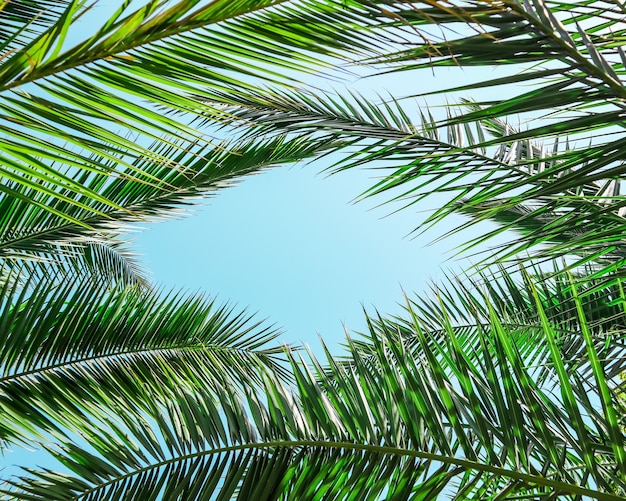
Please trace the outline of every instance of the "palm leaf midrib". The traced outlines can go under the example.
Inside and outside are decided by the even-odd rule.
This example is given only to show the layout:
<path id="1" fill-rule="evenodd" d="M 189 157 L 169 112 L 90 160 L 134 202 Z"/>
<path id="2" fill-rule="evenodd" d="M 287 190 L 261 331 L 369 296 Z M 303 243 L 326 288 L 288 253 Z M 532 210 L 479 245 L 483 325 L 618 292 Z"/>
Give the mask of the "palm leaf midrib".
<path id="1" fill-rule="evenodd" d="M 144 353 L 150 354 L 155 353 L 202 351 L 208 351 L 258 355 L 262 357 L 265 353 L 250 349 L 246 349 L 221 345 L 212 343 L 205 343 L 199 340 L 189 340 L 189 341 L 173 346 L 140 348 L 133 350 L 112 351 L 108 353 L 62 361 L 56 364 L 48 365 L 0 377 L 0 385 L 6 384 L 32 375 L 50 372 L 63 367 L 71 367 L 98 360 L 104 360 L 115 357 L 115 358 L 136 355 Z"/>
<path id="2" fill-rule="evenodd" d="M 207 172 L 206 168 L 201 171 L 191 172 L 180 178 L 190 181 L 174 190 L 165 190 L 155 187 L 160 190 L 138 202 L 124 207 L 124 211 L 111 207 L 97 210 L 102 214 L 93 214 L 85 213 L 78 218 L 88 226 L 92 228 L 97 227 L 98 223 L 105 224 L 109 222 L 113 223 L 118 222 L 122 223 L 151 217 L 151 214 L 145 214 L 145 211 L 162 202 L 170 201 L 174 203 L 180 202 L 179 198 L 188 195 L 192 197 L 197 194 L 219 188 L 219 183 L 280 163 L 282 159 L 270 158 L 248 167 L 241 172 L 227 171 L 220 175 L 213 176 Z M 33 240 L 37 242 L 49 236 L 74 229 L 78 230 L 82 229 L 76 223 L 69 221 L 62 224 L 33 231 L 28 227 L 29 232 L 21 236 L 0 241 L 0 257 L 6 249 L 13 250 L 21 244 Z M 203 181 L 204 176 L 208 177 L 206 185 Z"/>
<path id="3" fill-rule="evenodd" d="M 539 487 L 546 487 L 551 488 L 556 492 L 562 492 L 590 497 L 599 501 L 623 501 L 623 497 L 589 489 L 576 485 L 550 479 L 540 475 L 534 475 L 514 470 L 454 457 L 396 447 L 327 440 L 274 440 L 270 441 L 241 444 L 209 449 L 193 453 L 182 454 L 170 459 L 159 461 L 142 468 L 137 468 L 107 481 L 87 489 L 70 499 L 76 501 L 109 486 L 145 472 L 183 461 L 215 454 L 221 454 L 254 449 L 295 448 L 321 448 L 358 451 L 435 461 L 450 465 L 455 465 L 464 469 L 491 473 Z"/>

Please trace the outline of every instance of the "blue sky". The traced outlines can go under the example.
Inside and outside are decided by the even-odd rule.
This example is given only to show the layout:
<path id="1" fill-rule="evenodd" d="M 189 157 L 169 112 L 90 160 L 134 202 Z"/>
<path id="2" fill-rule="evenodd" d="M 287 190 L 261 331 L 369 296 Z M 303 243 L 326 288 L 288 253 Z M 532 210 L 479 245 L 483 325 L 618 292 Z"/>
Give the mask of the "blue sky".
<path id="1" fill-rule="evenodd" d="M 282 339 L 290 343 L 306 342 L 316 347 L 319 334 L 332 346 L 344 337 L 342 324 L 352 330 L 364 327 L 362 305 L 371 310 L 372 304 L 383 312 L 399 312 L 396 302 L 402 300 L 402 286 L 408 291 L 421 289 L 429 278 L 436 278 L 453 240 L 445 241 L 432 247 L 425 246 L 435 234 L 414 239 L 406 237 L 421 218 L 412 209 L 384 218 L 390 208 L 373 208 L 374 202 L 348 203 L 372 183 L 369 172 L 355 171 L 327 177 L 318 173 L 321 167 L 314 165 L 274 169 L 246 179 L 237 186 L 221 191 L 189 218 L 152 225 L 136 237 L 136 246 L 154 281 L 165 286 L 204 291 L 245 306 L 283 327 L 285 333 Z"/>
<path id="2" fill-rule="evenodd" d="M 182 219 L 141 226 L 147 229 L 135 236 L 135 245 L 154 282 L 164 287 L 201 291 L 249 308 L 283 329 L 283 342 L 310 344 L 319 355 L 319 335 L 337 353 L 339 343 L 345 339 L 344 326 L 351 331 L 364 329 L 365 323 L 362 308 L 383 313 L 400 313 L 403 300 L 402 291 L 419 293 L 427 289 L 429 281 L 440 279 L 443 271 L 460 271 L 469 267 L 469 260 L 454 258 L 455 248 L 485 229 L 482 225 L 429 246 L 435 238 L 449 233 L 466 219 L 455 215 L 431 231 L 419 236 L 409 235 L 442 199 L 434 197 L 420 204 L 390 215 L 399 205 L 376 206 L 388 200 L 384 195 L 354 204 L 352 200 L 374 184 L 381 171 L 359 169 L 328 176 L 322 172 L 332 161 L 326 158 L 317 162 L 277 168 L 243 179 L 238 185 L 221 191 L 201 204 L 194 214 Z M 438 89 L 474 79 L 488 78 L 489 70 L 470 72 L 455 68 L 443 68 L 436 71 L 408 72 L 343 82 L 345 88 L 319 78 L 311 80 L 317 87 L 356 90 L 375 99 L 380 95 L 404 96 Z M 425 100 L 405 100 L 406 109 L 415 113 Z M 437 106 L 446 102 L 443 96 L 428 99 L 428 106 Z M 493 99 L 493 90 L 476 95 L 475 99 Z"/>

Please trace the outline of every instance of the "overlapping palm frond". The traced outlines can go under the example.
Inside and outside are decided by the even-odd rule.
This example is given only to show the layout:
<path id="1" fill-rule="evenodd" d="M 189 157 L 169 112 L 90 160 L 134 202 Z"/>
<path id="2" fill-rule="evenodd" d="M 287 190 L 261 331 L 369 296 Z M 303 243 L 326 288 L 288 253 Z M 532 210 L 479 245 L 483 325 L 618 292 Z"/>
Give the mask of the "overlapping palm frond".
<path id="1" fill-rule="evenodd" d="M 64 270 L 66 275 L 86 273 L 93 276 L 100 274 L 105 280 L 132 283 L 146 283 L 145 275 L 118 237 L 124 230 L 124 224 L 183 214 L 185 208 L 197 202 L 201 196 L 208 197 L 217 190 L 231 185 L 240 177 L 259 172 L 268 167 L 302 161 L 322 153 L 335 145 L 332 141 L 321 143 L 304 138 L 282 136 L 264 141 L 225 141 L 215 146 L 193 145 L 186 151 L 180 151 L 176 145 L 154 145 L 156 154 L 168 159 L 165 163 L 142 159 L 134 162 L 134 167 L 144 173 L 131 182 L 121 172 L 121 177 L 111 177 L 104 173 L 77 172 L 72 178 L 82 185 L 114 202 L 118 209 L 87 197 L 79 197 L 71 201 L 71 190 L 58 188 L 52 184 L 40 183 L 37 188 L 26 187 L 17 182 L 5 182 L 3 186 L 8 194 L 0 196 L 0 259 L 8 267 L 23 267 L 25 274 L 40 273 L 49 274 Z"/>
<path id="2" fill-rule="evenodd" d="M 0 145 L 0 176 L 37 191 L 42 184 L 53 185 L 78 196 L 63 199 L 71 204 L 79 203 L 73 198 L 87 197 L 120 211 L 120 205 L 54 166 L 68 166 L 75 170 L 116 175 L 155 183 L 135 163 L 143 161 L 165 164 L 168 158 L 146 145 L 156 140 L 184 152 L 195 144 L 212 142 L 210 136 L 188 125 L 189 117 L 198 111 L 198 103 L 190 95 L 205 87 L 235 92 L 242 88 L 255 88 L 254 78 L 291 84 L 297 73 L 330 66 L 322 60 L 344 51 L 360 54 L 374 54 L 375 33 L 356 35 L 354 26 L 369 27 L 376 12 L 366 4 L 333 0 L 308 0 L 298 3 L 268 0 L 187 1 L 152 0 L 142 3 L 125 2 L 86 39 L 75 43 L 76 20 L 85 12 L 84 0 L 73 0 L 51 7 L 44 2 L 2 2 L 9 14 L 24 5 L 23 22 L 32 14 L 34 20 L 27 25 L 32 33 L 31 39 L 17 50 L 6 47 L 0 50 L 0 126 L 3 132 Z M 95 16 L 104 3 L 95 2 L 90 15 Z M 9 24 L 3 28 L 19 31 L 20 27 Z M 176 119 L 162 110 L 180 113 Z M 287 75 L 279 74 L 288 67 Z"/>
<path id="3" fill-rule="evenodd" d="M 623 117 L 626 102 L 623 3 L 619 1 L 483 0 L 455 1 L 263 0 L 149 1 L 135 10 L 128 1 L 89 40 L 69 44 L 71 29 L 87 4 L 77 0 L 48 11 L 44 2 L 21 3 L 43 9 L 40 16 L 27 9 L 0 52 L 0 176 L 0 258 L 3 262 L 0 293 L 0 440 L 40 445 L 66 469 L 30 468 L 0 487 L 6 499 L 48 500 L 165 499 L 397 499 L 622 499 L 626 496 L 625 407 L 616 394 L 625 359 L 626 299 L 622 288 L 624 198 L 618 184 L 624 173 Z M 365 195 L 403 190 L 399 197 L 413 204 L 436 191 L 451 198 L 425 222 L 432 225 L 456 210 L 524 232 L 518 245 L 499 254 L 501 260 L 542 243 L 540 259 L 573 253 L 583 262 L 597 261 L 604 269 L 570 279 L 527 273 L 520 284 L 505 270 L 434 289 L 432 295 L 408 302 L 404 317 L 367 317 L 369 333 L 348 343 L 348 357 L 306 363 L 290 351 L 266 346 L 276 333 L 208 299 L 161 293 L 133 285 L 132 261 L 115 260 L 121 224 L 174 213 L 198 197 L 266 167 L 351 147 L 334 170 L 367 165 L 395 169 Z M 453 90 L 533 82 L 537 87 L 500 102 L 482 102 L 437 121 L 429 112 L 412 112 L 393 99 L 376 104 L 359 96 L 288 89 L 294 72 L 318 68 L 343 51 L 365 64 L 401 70 L 450 65 L 480 66 L 526 64 L 522 73 Z M 506 124 L 514 113 L 526 118 L 548 109 L 559 119 L 516 130 Z M 66 283 L 58 277 L 67 268 L 88 269 L 97 262 L 110 274 L 95 281 L 81 271 Z M 566 147 L 537 143 L 569 135 Z M 219 139 L 226 129 L 240 138 L 229 144 Z M 210 129 L 201 134 L 192 121 L 199 116 Z M 257 77 L 283 88 L 260 89 Z M 596 135 L 587 145 L 579 142 L 590 130 Z M 117 288 L 109 276 L 131 283 Z"/>
<path id="4" fill-rule="evenodd" d="M 535 347 L 541 357 L 535 357 L 524 338 L 515 335 L 486 294 L 482 298 L 489 320 L 475 322 L 475 339 L 469 343 L 449 323 L 455 313 L 442 304 L 437 315 L 446 338 L 428 326 L 434 323 L 408 304 L 404 329 L 398 329 L 396 319 L 370 318 L 370 331 L 364 340 L 349 343 L 349 363 L 331 358 L 326 369 L 314 360 L 312 367 L 291 356 L 296 388 L 286 386 L 268 373 L 264 375 L 264 394 L 246 390 L 245 398 L 222 386 L 211 399 L 200 389 L 182 388 L 174 400 L 157 399 L 137 412 L 116 412 L 83 425 L 84 446 L 66 444 L 53 452 L 72 473 L 32 470 L 15 481 L 9 495 L 16 499 L 119 499 L 317 499 L 427 499 L 446 494 L 453 499 L 579 499 L 619 500 L 626 491 L 624 436 L 619 424 L 620 403 L 611 397 L 613 382 L 606 376 L 579 298 L 574 292 L 575 315 L 585 345 L 580 362 L 591 366 L 593 385 L 588 385 L 578 369 L 565 367 L 559 345 L 562 325 L 552 323 L 538 302 L 536 308 L 545 346 Z M 549 378 L 536 378 L 542 368 L 549 370 Z M 365 340 L 371 349 L 361 349 Z M 414 338 L 406 335 L 408 325 Z"/>
<path id="5" fill-rule="evenodd" d="M 474 122 L 490 122 L 492 127 L 498 119 L 518 115 L 524 120 L 542 114 L 524 130 L 502 129 L 493 139 L 481 141 L 480 146 L 500 145 L 507 149 L 504 160 L 530 175 L 495 177 L 472 191 L 469 186 L 462 202 L 455 207 L 483 218 L 502 218 L 512 227 L 519 226 L 527 231 L 519 243 L 502 254 L 508 257 L 537 243 L 560 242 L 544 253 L 553 256 L 576 252 L 592 258 L 606 257 L 613 263 L 604 272 L 615 271 L 615 262 L 623 260 L 622 240 L 624 199 L 614 187 L 624 174 L 623 114 L 626 104 L 626 89 L 623 84 L 625 54 L 624 47 L 623 3 L 616 1 L 557 2 L 533 0 L 523 1 L 450 3 L 434 2 L 424 9 L 400 9 L 397 13 L 418 29 L 434 24 L 452 38 L 422 44 L 384 57 L 399 70 L 440 65 L 478 65 L 483 66 L 534 62 L 539 64 L 512 76 L 463 86 L 455 90 L 470 91 L 485 87 L 518 83 L 536 84 L 531 90 L 450 117 L 440 125 L 461 127 Z M 415 171 L 399 170 L 379 187 L 395 186 L 416 177 Z M 450 29 L 459 22 L 467 24 L 474 32 L 454 35 Z M 571 144 L 563 150 L 554 146 L 562 136 L 570 136 Z M 454 207 L 449 204 L 431 220 L 436 222 Z M 541 139 L 548 141 L 548 147 L 535 148 Z M 595 185 L 595 193 L 588 192 Z"/>
<path id="6" fill-rule="evenodd" d="M 1 301 L 2 347 L 0 351 L 0 439 L 22 442 L 34 441 L 47 434 L 62 435 L 83 419 L 85 413 L 99 409 L 106 414 L 109 407 L 126 403 L 131 409 L 141 405 L 141 398 L 169 398 L 179 389 L 200 386 L 209 393 L 220 388 L 252 388 L 260 384 L 262 371 L 268 370 L 280 377 L 287 377 L 281 347 L 268 345 L 277 335 L 277 331 L 251 319 L 251 315 L 227 305 L 218 306 L 214 299 L 175 293 L 168 294 L 132 287 L 119 290 L 109 284 L 89 280 L 59 284 L 53 277 L 25 287 L 5 284 L 0 291 Z"/>
<path id="7" fill-rule="evenodd" d="M 510 228 L 520 230 L 521 237 L 499 249 L 496 258 L 503 261 L 532 248 L 537 260 L 577 253 L 580 266 L 590 261 L 600 262 L 602 273 L 613 273 L 624 258 L 624 202 L 619 183 L 624 171 L 623 115 L 626 108 L 626 91 L 622 81 L 626 58 L 622 3 L 618 1 L 582 1 L 565 3 L 540 0 L 520 2 L 509 0 L 479 2 L 390 2 L 387 7 L 393 14 L 380 24 L 386 29 L 415 30 L 403 49 L 363 63 L 392 65 L 392 71 L 417 70 L 443 65 L 492 66 L 510 65 L 517 74 L 437 92 L 469 92 L 486 87 L 504 86 L 507 94 L 512 95 L 512 84 L 530 84 L 530 90 L 496 101 L 453 110 L 440 119 L 392 99 L 377 104 L 361 96 L 299 91 L 256 91 L 233 95 L 212 91 L 201 94 L 200 101 L 225 104 L 232 117 L 249 134 L 263 135 L 281 130 L 308 130 L 314 134 L 348 138 L 360 144 L 356 152 L 337 168 L 349 168 L 367 164 L 394 169 L 363 196 L 389 192 L 391 197 L 411 204 L 439 192 L 449 197 L 424 223 L 429 228 L 454 211 L 472 215 L 472 223 L 492 218 L 504 227 L 469 242 L 468 248 Z M 529 123 L 525 128 L 510 127 L 508 121 Z"/>
<path id="8" fill-rule="evenodd" d="M 626 253 L 623 242 L 624 211 L 619 179 L 582 180 L 581 184 L 558 195 L 559 189 L 548 195 L 533 196 L 529 191 L 538 186 L 549 188 L 550 183 L 560 183 L 565 174 L 557 172 L 550 176 L 544 173 L 559 168 L 571 151 L 570 142 L 563 140 L 560 149 L 558 136 L 555 145 L 549 152 L 540 143 L 528 140 L 507 140 L 519 132 L 500 119 L 485 119 L 474 123 L 438 125 L 430 110 L 420 110 L 420 120 L 412 120 L 410 110 L 396 102 L 377 104 L 358 95 L 315 94 L 307 92 L 266 91 L 234 96 L 213 93 L 209 98 L 226 103 L 234 124 L 254 125 L 243 134 L 258 138 L 285 130 L 307 132 L 313 137 L 343 138 L 352 146 L 353 153 L 333 167 L 333 171 L 369 165 L 381 170 L 400 165 L 360 197 L 363 198 L 392 192 L 391 199 L 407 206 L 423 201 L 434 194 L 443 194 L 449 199 L 421 224 L 428 229 L 455 211 L 472 216 L 472 220 L 457 229 L 462 230 L 480 221 L 491 220 L 501 223 L 499 228 L 470 241 L 461 249 L 468 250 L 509 229 L 517 230 L 522 237 L 492 250 L 500 260 L 518 260 L 521 253 L 532 249 L 532 255 L 538 260 L 577 254 L 580 266 L 590 261 L 598 263 L 604 272 L 612 272 Z M 508 191 L 507 182 L 511 185 L 511 198 L 495 197 L 492 190 Z M 490 136 L 503 141 L 497 148 L 488 146 Z M 469 102 L 470 109 L 478 109 Z"/>
<path id="9" fill-rule="evenodd" d="M 592 335 L 595 348 L 604 363 L 606 377 L 613 379 L 626 371 L 624 352 L 626 345 L 626 315 L 622 283 L 617 279 L 607 285 L 606 280 L 590 278 L 586 275 L 569 277 L 521 267 L 515 275 L 500 266 L 499 270 L 461 278 L 456 276 L 449 277 L 445 282 L 433 285 L 428 293 L 409 298 L 410 309 L 419 312 L 422 328 L 431 333 L 432 342 L 439 345 L 446 343 L 449 336 L 448 328 L 467 346 L 478 346 L 481 331 L 490 324 L 490 306 L 497 311 L 499 320 L 516 340 L 528 363 L 538 367 L 537 376 L 545 379 L 550 369 L 542 360 L 547 349 L 541 317 L 542 310 L 557 332 L 558 346 L 561 351 L 563 363 L 568 369 L 579 371 L 582 378 L 591 376 L 590 364 L 582 362 L 587 351 L 580 322 L 578 308 L 583 312 L 586 327 Z M 391 329 L 401 334 L 407 349 L 422 349 L 412 321 L 400 315 L 395 318 L 386 318 L 384 327 L 374 320 L 373 325 L 378 329 Z M 370 343 L 352 342 L 364 352 L 373 349 Z"/>

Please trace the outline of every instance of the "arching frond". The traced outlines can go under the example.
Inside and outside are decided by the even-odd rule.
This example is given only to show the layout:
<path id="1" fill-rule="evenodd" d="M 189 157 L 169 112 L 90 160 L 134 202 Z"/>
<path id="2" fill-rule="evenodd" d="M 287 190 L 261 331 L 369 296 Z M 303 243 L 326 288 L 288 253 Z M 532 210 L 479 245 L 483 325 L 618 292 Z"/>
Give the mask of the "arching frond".
<path id="1" fill-rule="evenodd" d="M 121 399 L 133 408 L 137 387 L 144 388 L 140 395 L 166 396 L 177 388 L 193 388 L 199 385 L 209 391 L 225 386 L 234 388 L 260 384 L 259 371 L 271 370 L 283 377 L 286 373 L 281 363 L 281 348 L 267 346 L 278 335 L 276 331 L 251 320 L 251 316 L 244 311 L 236 312 L 231 306 L 217 306 L 215 300 L 175 293 L 166 294 L 131 287 L 119 291 L 107 284 L 90 280 L 60 284 L 53 278 L 24 286 L 4 284 L 1 290 L 0 320 L 3 336 L 0 352 L 0 434 L 3 440 L 33 440 L 45 433 L 61 434 L 85 413 L 85 409 L 104 409 Z"/>
<path id="2" fill-rule="evenodd" d="M 551 370 L 550 382 L 539 380 L 524 343 L 500 320 L 487 295 L 483 297 L 489 321 L 476 324 L 475 342 L 467 343 L 463 334 L 452 329 L 446 305 L 440 306 L 440 328 L 449 334 L 444 339 L 422 321 L 420 313 L 408 305 L 406 325 L 411 325 L 417 341 L 410 350 L 405 335 L 384 318 L 370 319 L 369 353 L 351 342 L 348 363 L 330 358 L 327 368 L 314 361 L 310 367 L 291 356 L 297 388 L 291 389 L 266 372 L 263 393 L 248 390 L 242 399 L 227 387 L 218 388 L 213 399 L 198 390 L 181 388 L 176 399 L 151 399 L 152 405 L 135 412 L 118 411 L 83 423 L 84 446 L 66 444 L 53 452 L 72 473 L 32 470 L 17 480 L 7 494 L 17 499 L 43 499 L 53 493 L 57 499 L 117 499 L 130 496 L 145 499 L 197 499 L 197 495 L 227 499 L 304 499 L 376 499 L 388 491 L 399 499 L 412 499 L 417 495 L 446 493 L 456 499 L 578 498 L 619 500 L 625 488 L 624 436 L 619 426 L 619 403 L 611 398 L 612 384 L 599 357 L 578 295 L 573 295 L 584 350 L 583 358 L 592 366 L 593 391 L 574 367 L 566 371 L 558 344 L 559 326 L 549 320 L 539 301 L 536 307 L 544 337 L 543 362 Z"/>
<path id="3" fill-rule="evenodd" d="M 77 173 L 72 177 L 82 185 L 103 195 L 123 209 L 116 209 L 87 197 L 80 197 L 69 202 L 64 198 L 71 198 L 71 190 L 59 189 L 52 184 L 41 184 L 36 188 L 25 187 L 18 182 L 6 182 L 2 185 L 8 194 L 0 196 L 0 259 L 9 267 L 22 267 L 25 275 L 36 273 L 54 273 L 60 269 L 70 276 L 74 273 L 91 275 L 98 269 L 114 281 L 119 278 L 136 283 L 145 283 L 144 275 L 139 271 L 131 256 L 121 250 L 122 243 L 111 238 L 125 232 L 124 224 L 182 215 L 202 197 L 208 197 L 220 189 L 232 185 L 240 177 L 260 172 L 268 167 L 287 164 L 315 157 L 333 146 L 332 142 L 322 143 L 304 138 L 288 138 L 284 136 L 264 141 L 223 142 L 215 146 L 195 146 L 183 152 L 173 146 L 157 147 L 154 152 L 169 159 L 161 164 L 144 158 L 135 162 L 136 168 L 144 172 L 144 176 L 131 181 L 122 174 L 121 178 L 111 177 L 103 173 Z"/>
<path id="4" fill-rule="evenodd" d="M 129 286 L 150 287 L 150 282 L 146 271 L 135 254 L 118 235 L 99 233 L 89 237 L 75 238 L 70 242 L 57 242 L 45 251 L 41 249 L 37 252 L 18 252 L 14 254 L 5 249 L 2 261 L 5 274 L 0 277 L 1 282 L 26 284 L 30 279 L 40 280 L 53 279 L 61 282 L 88 279 L 114 285 L 122 289 Z"/>
<path id="5" fill-rule="evenodd" d="M 232 91 L 256 87 L 255 78 L 291 84 L 296 74 L 331 67 L 322 60 L 343 52 L 361 54 L 374 53 L 373 30 L 366 35 L 355 32 L 354 26 L 370 26 L 379 10 L 365 3 L 339 0 L 308 0 L 298 3 L 269 0 L 221 0 L 212 2 L 151 0 L 147 2 L 124 2 L 111 14 L 98 20 L 95 32 L 77 43 L 70 35 L 76 28 L 76 22 L 84 13 L 85 1 L 75 0 L 60 3 L 50 11 L 44 8 L 39 16 L 34 13 L 44 2 L 18 2 L 30 6 L 15 23 L 2 28 L 20 34 L 24 21 L 33 32 L 29 40 L 17 49 L 0 49 L 0 176 L 34 190 L 41 190 L 42 185 L 53 185 L 72 195 L 59 200 L 75 206 L 81 198 L 91 198 L 104 206 L 120 210 L 119 204 L 55 166 L 66 166 L 83 171 L 153 181 L 137 162 L 168 163 L 162 150 L 172 146 L 171 157 L 184 153 L 200 142 L 204 147 L 213 139 L 187 124 L 200 105 L 191 95 L 204 88 Z M 14 20 L 17 2 L 3 2 L 3 11 Z M 95 16 L 105 4 L 96 2 L 90 14 Z M 156 140 L 163 146 L 157 149 L 145 146 Z M 164 111 L 179 112 L 177 119 Z M 47 192 L 53 199 L 60 191 Z"/>
<path id="6" fill-rule="evenodd" d="M 624 198 L 620 191 L 620 181 L 607 172 L 601 176 L 581 177 L 570 161 L 581 152 L 557 136 L 553 148 L 548 148 L 528 139 L 514 139 L 522 133 L 498 118 L 488 116 L 471 123 L 454 123 L 459 114 L 450 113 L 445 124 L 438 122 L 428 108 L 421 110 L 395 102 L 376 103 L 356 94 L 337 94 L 296 91 L 264 90 L 232 96 L 213 92 L 199 98 L 223 103 L 231 118 L 232 126 L 241 127 L 245 136 L 258 138 L 288 130 L 320 138 L 343 138 L 348 152 L 332 171 L 364 166 L 371 167 L 384 174 L 382 179 L 360 197 L 385 196 L 408 207 L 438 194 L 437 209 L 422 222 L 422 230 L 432 227 L 453 212 L 471 215 L 471 221 L 458 227 L 459 231 L 485 219 L 499 222 L 498 228 L 469 241 L 462 249 L 470 249 L 509 229 L 518 232 L 514 240 L 494 249 L 485 262 L 519 260 L 523 252 L 530 251 L 539 260 L 578 254 L 580 267 L 589 262 L 598 264 L 599 273 L 613 273 L 626 254 L 623 243 L 624 223 Z M 466 102 L 472 113 L 486 109 Z M 571 179 L 571 184 L 563 186 L 564 179 Z"/>

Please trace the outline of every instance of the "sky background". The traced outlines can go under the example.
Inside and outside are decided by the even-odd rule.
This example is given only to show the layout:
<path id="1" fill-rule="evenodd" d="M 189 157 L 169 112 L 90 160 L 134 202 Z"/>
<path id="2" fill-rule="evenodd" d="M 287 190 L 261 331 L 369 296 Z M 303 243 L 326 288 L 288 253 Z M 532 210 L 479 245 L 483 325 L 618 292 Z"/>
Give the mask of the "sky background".
<path id="1" fill-rule="evenodd" d="M 146 229 L 134 237 L 134 245 L 154 282 L 166 288 L 181 288 L 204 292 L 249 308 L 283 329 L 283 342 L 308 344 L 320 355 L 320 335 L 335 354 L 345 337 L 344 329 L 362 331 L 365 326 L 363 307 L 372 313 L 376 309 L 384 314 L 401 313 L 404 292 L 424 292 L 432 280 L 440 280 L 447 271 L 460 272 L 472 265 L 468 259 L 455 257 L 457 247 L 491 226 L 484 224 L 430 245 L 439 236 L 449 234 L 467 219 L 455 215 L 432 230 L 420 235 L 412 232 L 444 198 L 434 196 L 423 203 L 395 212 L 399 204 L 380 205 L 391 197 L 385 194 L 356 203 L 354 199 L 377 181 L 382 172 L 365 168 L 352 170 L 329 176 L 322 171 L 340 157 L 334 156 L 311 163 L 275 168 L 244 179 L 236 186 L 221 191 L 202 203 L 191 216 L 181 219 L 140 226 Z M 312 83 L 321 88 L 358 91 L 375 100 L 381 95 L 405 96 L 434 90 L 472 80 L 496 77 L 488 70 L 467 72 L 458 68 L 443 68 L 436 71 L 406 72 L 336 83 L 313 77 Z M 426 104 L 424 99 L 410 99 L 402 102 L 413 113 Z M 436 107 L 445 103 L 445 96 L 436 96 L 428 99 L 428 105 Z M 492 99 L 494 92 L 484 91 L 474 99 Z"/>
<path id="2" fill-rule="evenodd" d="M 155 282 L 167 287 L 200 290 L 249 308 L 281 326 L 285 332 L 281 339 L 290 343 L 302 342 L 317 346 L 319 334 L 332 346 L 344 337 L 343 325 L 352 330 L 364 326 L 362 305 L 369 309 L 374 305 L 382 312 L 397 312 L 396 301 L 402 300 L 402 286 L 408 291 L 419 290 L 429 278 L 437 278 L 451 242 L 447 241 L 431 247 L 425 247 L 432 235 L 413 239 L 406 237 L 419 220 L 411 209 L 383 219 L 389 209 L 373 207 L 373 200 L 351 205 L 350 200 L 372 184 L 367 172 L 357 171 L 325 177 L 316 165 L 296 166 L 272 170 L 246 179 L 237 186 L 222 191 L 190 217 L 151 225 L 136 237 L 136 248 Z"/>

